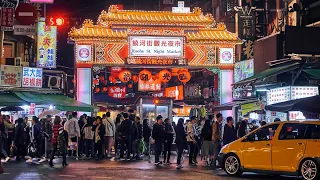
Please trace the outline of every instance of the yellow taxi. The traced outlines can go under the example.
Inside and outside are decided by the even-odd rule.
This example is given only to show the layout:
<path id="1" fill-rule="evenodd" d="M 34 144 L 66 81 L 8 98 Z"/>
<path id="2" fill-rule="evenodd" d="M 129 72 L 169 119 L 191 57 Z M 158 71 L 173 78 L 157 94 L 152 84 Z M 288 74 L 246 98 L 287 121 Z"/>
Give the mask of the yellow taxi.
<path id="1" fill-rule="evenodd" d="M 302 176 L 306 180 L 320 180 L 320 121 L 288 121 L 284 122 L 272 123 L 261 127 L 255 130 L 244 137 L 222 147 L 219 156 L 219 165 L 224 169 L 227 174 L 237 176 L 241 175 L 244 172 L 269 173 L 271 174 L 290 175 Z"/>

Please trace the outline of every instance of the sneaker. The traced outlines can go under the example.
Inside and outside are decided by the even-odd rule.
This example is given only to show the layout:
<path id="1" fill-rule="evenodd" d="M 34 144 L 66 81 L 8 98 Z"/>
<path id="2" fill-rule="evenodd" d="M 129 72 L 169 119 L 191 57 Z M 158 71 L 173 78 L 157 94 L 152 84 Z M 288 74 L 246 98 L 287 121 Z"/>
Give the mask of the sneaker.
<path id="1" fill-rule="evenodd" d="M 197 165 L 193 162 L 190 162 L 189 164 L 190 166 L 194 166 Z"/>
<path id="2" fill-rule="evenodd" d="M 46 158 L 44 157 L 40 159 L 39 162 L 40 163 L 47 161 L 46 160 Z"/>
<path id="3" fill-rule="evenodd" d="M 191 161 L 195 164 L 198 164 L 197 160 L 195 160 Z"/>
<path id="4" fill-rule="evenodd" d="M 10 157 L 6 157 L 5 160 L 5 162 L 8 162 L 10 159 Z"/>
<path id="5" fill-rule="evenodd" d="M 127 159 L 124 158 L 120 158 L 120 161 L 125 161 Z"/>
<path id="6" fill-rule="evenodd" d="M 31 157 L 30 159 L 26 160 L 26 163 L 32 163 L 33 161 Z"/>
<path id="7" fill-rule="evenodd" d="M 177 164 L 176 169 L 182 169 L 184 167 L 182 165 L 178 165 Z"/>
<path id="8" fill-rule="evenodd" d="M 157 166 L 158 166 L 163 163 L 159 162 L 155 162 L 157 163 L 153 163 Z"/>

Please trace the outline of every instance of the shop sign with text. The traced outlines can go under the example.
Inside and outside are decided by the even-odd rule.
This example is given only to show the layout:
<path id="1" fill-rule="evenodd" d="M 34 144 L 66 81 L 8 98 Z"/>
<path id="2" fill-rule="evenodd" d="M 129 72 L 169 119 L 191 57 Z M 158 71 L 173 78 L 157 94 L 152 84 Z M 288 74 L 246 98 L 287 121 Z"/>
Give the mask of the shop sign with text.
<path id="1" fill-rule="evenodd" d="M 45 22 L 39 22 L 38 25 L 37 49 L 37 67 L 48 68 L 56 68 L 56 53 L 57 33 L 57 27 L 55 26 L 47 26 Z"/>
<path id="2" fill-rule="evenodd" d="M 192 84 L 188 85 L 188 83 L 185 87 L 184 85 L 184 99 L 197 99 L 202 97 L 201 94 L 201 92 L 199 84 Z"/>
<path id="3" fill-rule="evenodd" d="M 175 114 L 174 115 L 174 116 L 183 117 L 189 117 L 190 111 L 192 108 L 192 106 L 184 106 L 181 108 L 174 108 L 172 109 Z"/>
<path id="4" fill-rule="evenodd" d="M 140 77 L 139 79 L 138 86 L 138 90 L 141 91 L 161 91 L 161 82 L 159 79 L 153 80 L 151 77 L 149 81 L 144 81 L 140 80 Z"/>
<path id="5" fill-rule="evenodd" d="M 9 8 L 5 7 L 7 8 L 2 8 L 1 11 L 1 30 L 4 31 L 13 31 L 14 13 L 14 8 Z"/>
<path id="6" fill-rule="evenodd" d="M 42 78 L 43 72 L 42 68 L 35 68 L 27 67 L 23 67 L 22 78 L 22 87 L 32 87 L 41 88 L 42 86 Z"/>
<path id="7" fill-rule="evenodd" d="M 171 57 L 182 58 L 184 54 L 183 53 L 184 47 L 183 49 L 184 38 L 182 37 L 170 37 L 148 36 L 131 36 L 130 38 L 129 51 L 129 57 Z"/>
<path id="8" fill-rule="evenodd" d="M 114 86 L 110 86 L 112 87 L 108 87 L 108 94 L 109 96 L 114 98 L 121 99 L 125 98 L 127 91 L 126 87 Z"/>
<path id="9" fill-rule="evenodd" d="M 165 89 L 165 97 L 173 98 L 175 100 L 183 100 L 184 95 L 183 90 L 183 86 L 181 85 L 179 86 L 169 87 Z"/>
<path id="10" fill-rule="evenodd" d="M 22 67 L 14 66 L 5 65 L 1 65 L 1 78 L 0 85 L 4 86 L 21 87 L 21 77 Z"/>
<path id="11" fill-rule="evenodd" d="M 131 65 L 138 65 L 155 66 L 187 66 L 187 59 L 183 58 L 179 59 L 167 59 L 149 58 L 127 58 L 126 60 L 126 64 Z"/>
<path id="12" fill-rule="evenodd" d="M 36 34 L 36 30 L 35 26 L 29 25 L 15 25 L 14 28 L 14 35 L 34 35 Z"/>

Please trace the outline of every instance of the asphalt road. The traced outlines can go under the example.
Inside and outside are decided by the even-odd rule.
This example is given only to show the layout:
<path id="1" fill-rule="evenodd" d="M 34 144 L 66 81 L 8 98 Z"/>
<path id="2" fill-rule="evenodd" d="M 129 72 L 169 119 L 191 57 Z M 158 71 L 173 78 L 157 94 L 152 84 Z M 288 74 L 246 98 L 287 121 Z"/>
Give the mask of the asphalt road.
<path id="1" fill-rule="evenodd" d="M 60 160 L 55 160 L 55 166 L 52 168 L 48 166 L 48 162 L 39 165 L 33 164 L 28 164 L 24 162 L 19 162 L 11 161 L 4 164 L 5 172 L 4 174 L 0 175 L 0 180 L 38 180 L 47 179 L 68 180 L 72 179 L 81 180 L 111 179 L 122 180 L 139 180 L 143 179 L 150 180 L 220 180 L 265 180 L 269 179 L 276 180 L 298 180 L 298 178 L 292 177 L 272 176 L 249 173 L 245 173 L 239 177 L 231 177 L 227 175 L 221 170 L 212 171 L 210 168 L 206 167 L 201 163 L 197 166 L 190 167 L 186 164 L 182 170 L 176 170 L 174 164 L 157 167 L 147 161 L 123 162 L 107 160 L 99 161 L 90 160 L 86 161 L 82 160 L 77 161 L 68 159 L 69 167 L 63 167 L 61 165 Z"/>

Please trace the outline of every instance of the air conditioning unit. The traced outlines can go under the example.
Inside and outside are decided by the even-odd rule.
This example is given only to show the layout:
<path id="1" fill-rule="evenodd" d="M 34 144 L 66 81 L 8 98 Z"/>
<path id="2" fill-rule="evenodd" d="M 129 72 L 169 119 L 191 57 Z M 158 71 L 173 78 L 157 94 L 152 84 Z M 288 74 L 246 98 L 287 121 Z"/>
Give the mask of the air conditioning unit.
<path id="1" fill-rule="evenodd" d="M 57 76 L 49 76 L 48 86 L 49 88 L 53 88 L 60 89 L 61 81 L 61 77 Z"/>

